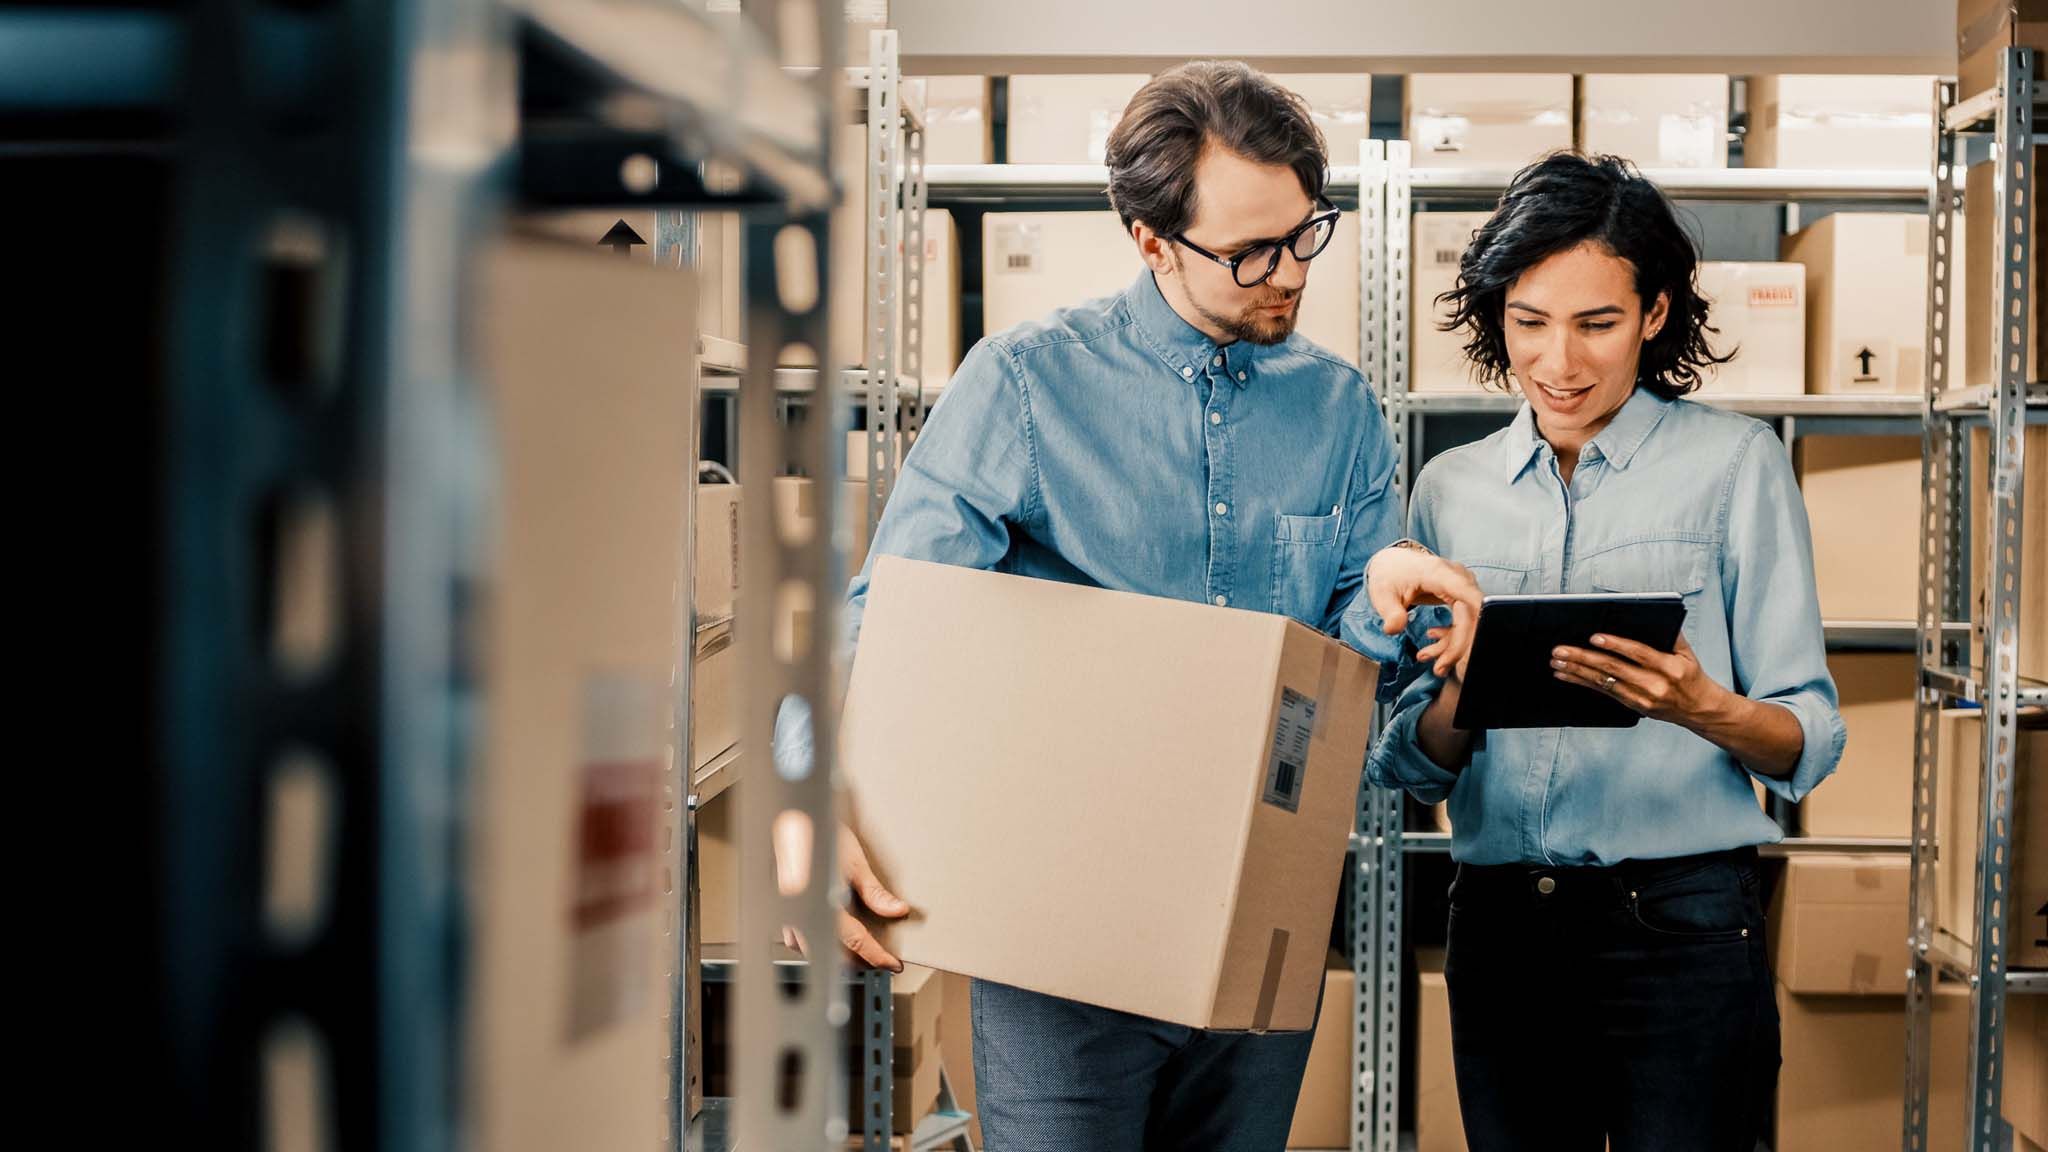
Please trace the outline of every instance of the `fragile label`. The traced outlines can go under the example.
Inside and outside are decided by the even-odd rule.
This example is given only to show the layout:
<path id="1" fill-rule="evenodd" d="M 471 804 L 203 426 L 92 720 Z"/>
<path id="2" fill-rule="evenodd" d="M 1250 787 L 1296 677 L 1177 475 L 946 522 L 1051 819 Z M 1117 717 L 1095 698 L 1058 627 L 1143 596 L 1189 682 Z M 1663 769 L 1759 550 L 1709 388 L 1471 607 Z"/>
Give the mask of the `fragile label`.
<path id="1" fill-rule="evenodd" d="M 1283 687 L 1262 797 L 1263 802 L 1282 808 L 1291 813 L 1298 812 L 1311 740 L 1314 732 L 1317 700 Z"/>

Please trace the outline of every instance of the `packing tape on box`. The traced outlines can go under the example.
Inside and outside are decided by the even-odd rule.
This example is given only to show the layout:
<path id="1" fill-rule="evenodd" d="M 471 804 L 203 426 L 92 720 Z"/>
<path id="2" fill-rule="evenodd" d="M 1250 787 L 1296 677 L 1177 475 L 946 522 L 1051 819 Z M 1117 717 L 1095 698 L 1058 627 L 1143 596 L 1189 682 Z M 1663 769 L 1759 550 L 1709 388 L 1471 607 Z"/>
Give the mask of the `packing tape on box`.
<path id="1" fill-rule="evenodd" d="M 1261 1033 L 1269 1031 L 1284 967 L 1289 935 L 1285 929 L 1275 928 L 1272 934 L 1252 1023 L 1252 1031 Z"/>

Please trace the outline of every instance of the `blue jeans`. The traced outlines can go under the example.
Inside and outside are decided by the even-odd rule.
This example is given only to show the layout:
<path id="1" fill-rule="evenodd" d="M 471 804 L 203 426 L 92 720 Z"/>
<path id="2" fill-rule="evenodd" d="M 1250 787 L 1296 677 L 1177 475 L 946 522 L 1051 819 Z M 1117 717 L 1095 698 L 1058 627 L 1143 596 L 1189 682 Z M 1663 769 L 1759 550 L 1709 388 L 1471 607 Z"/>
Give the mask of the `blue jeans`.
<path id="1" fill-rule="evenodd" d="M 1611 868 L 1461 867 L 1454 883 L 1446 970 L 1454 1063 L 1466 1138 L 1472 1152 L 1601 1152 L 1604 1140 L 1612 1152 L 1753 1152 L 1765 1125 L 1780 1065 L 1779 1022 L 1766 950 L 1755 850 L 1745 850 L 1659 861 L 1627 862 Z"/>
<path id="2" fill-rule="evenodd" d="M 1284 1149 L 1312 1038 L 1309 1032 L 1264 1034 L 1210 1032 L 1105 1009 L 977 979 L 973 983 L 972 1005 L 977 1104 L 987 1152 L 1177 1152 L 1182 1149 L 1224 1152 L 1280 1152 Z"/>

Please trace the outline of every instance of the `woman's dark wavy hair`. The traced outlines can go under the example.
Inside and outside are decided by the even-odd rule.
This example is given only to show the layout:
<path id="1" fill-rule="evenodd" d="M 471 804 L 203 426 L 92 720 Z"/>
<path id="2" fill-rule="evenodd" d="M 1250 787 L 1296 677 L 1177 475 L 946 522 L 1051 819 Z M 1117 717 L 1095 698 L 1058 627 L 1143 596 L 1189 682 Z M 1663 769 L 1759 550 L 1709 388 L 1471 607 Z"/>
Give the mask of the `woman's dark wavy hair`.
<path id="1" fill-rule="evenodd" d="M 1638 368 L 1637 384 L 1669 400 L 1699 388 L 1705 368 L 1732 360 L 1734 351 L 1718 355 L 1709 344 L 1709 301 L 1700 295 L 1696 277 L 1698 254 L 1665 194 L 1623 158 L 1559 152 L 1526 167 L 1514 177 L 1491 217 L 1474 235 L 1462 258 L 1457 286 L 1437 298 L 1453 310 L 1441 329 L 1469 333 L 1463 350 L 1482 382 L 1508 386 L 1510 367 L 1504 333 L 1504 305 L 1509 287 L 1524 273 L 1547 258 L 1592 240 L 1631 265 L 1641 306 L 1647 312 L 1661 293 L 1669 293 L 1668 315 L 1657 335 L 1644 344 Z"/>

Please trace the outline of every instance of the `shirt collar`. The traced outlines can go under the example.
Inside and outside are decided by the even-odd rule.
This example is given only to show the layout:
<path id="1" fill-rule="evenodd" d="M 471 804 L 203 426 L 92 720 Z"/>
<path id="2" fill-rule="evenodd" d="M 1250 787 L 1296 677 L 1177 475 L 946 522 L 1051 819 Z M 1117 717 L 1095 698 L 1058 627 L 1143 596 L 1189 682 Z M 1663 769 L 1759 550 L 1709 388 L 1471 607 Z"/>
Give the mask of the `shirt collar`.
<path id="1" fill-rule="evenodd" d="M 1143 343 L 1174 373 L 1187 381 L 1214 367 L 1242 389 L 1247 384 L 1262 347 L 1243 340 L 1221 347 L 1179 315 L 1165 299 L 1150 269 L 1143 269 L 1123 296 Z M 1221 356 L 1222 364 L 1212 363 Z"/>
<path id="2" fill-rule="evenodd" d="M 1616 414 L 1587 447 L 1597 450 L 1597 457 L 1620 469 L 1626 469 L 1672 403 L 1639 385 Z M 1526 470 L 1544 443 L 1539 434 L 1531 406 L 1525 401 L 1518 410 L 1503 444 L 1504 478 L 1511 484 Z"/>

